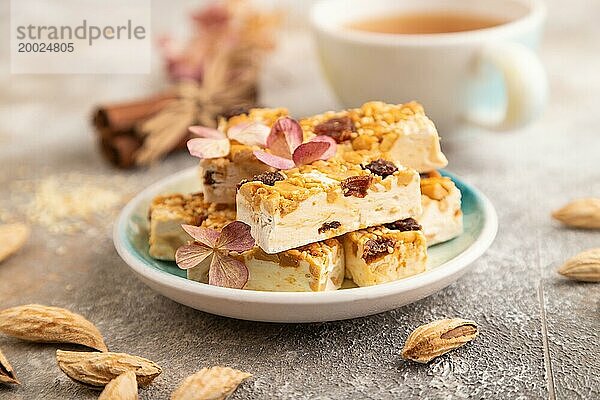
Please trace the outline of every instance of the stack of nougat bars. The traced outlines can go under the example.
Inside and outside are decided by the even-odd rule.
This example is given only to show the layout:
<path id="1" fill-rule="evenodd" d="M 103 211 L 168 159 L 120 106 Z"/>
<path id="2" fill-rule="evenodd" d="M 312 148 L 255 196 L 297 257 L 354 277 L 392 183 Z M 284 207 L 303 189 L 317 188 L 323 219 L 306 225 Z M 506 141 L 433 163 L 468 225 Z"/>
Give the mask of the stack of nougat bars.
<path id="1" fill-rule="evenodd" d="M 191 240 L 180 225 L 189 224 L 218 230 L 232 221 L 239 220 L 249 225 L 256 244 L 253 249 L 234 256 L 245 263 L 250 274 L 244 289 L 267 291 L 325 291 L 354 286 L 367 286 L 391 282 L 423 272 L 427 267 L 427 247 L 459 236 L 462 232 L 461 193 L 450 178 L 442 176 L 436 170 L 447 165 L 434 124 L 425 114 L 422 106 L 414 102 L 396 105 L 370 101 L 359 108 L 321 114 L 299 120 L 306 141 L 318 134 L 326 134 L 337 141 L 336 155 L 328 160 L 321 160 L 288 170 L 278 171 L 258 160 L 252 152 L 255 148 L 232 141 L 230 153 L 223 158 L 201 159 L 199 167 L 201 193 L 164 195 L 155 198 L 150 207 L 150 256 L 162 260 L 174 261 L 177 248 Z M 257 122 L 271 126 L 280 118 L 289 115 L 286 109 L 259 108 L 220 121 L 219 129 L 223 131 L 240 123 Z M 186 271 L 189 279 L 205 283 L 208 279 L 205 269 L 193 268 Z"/>

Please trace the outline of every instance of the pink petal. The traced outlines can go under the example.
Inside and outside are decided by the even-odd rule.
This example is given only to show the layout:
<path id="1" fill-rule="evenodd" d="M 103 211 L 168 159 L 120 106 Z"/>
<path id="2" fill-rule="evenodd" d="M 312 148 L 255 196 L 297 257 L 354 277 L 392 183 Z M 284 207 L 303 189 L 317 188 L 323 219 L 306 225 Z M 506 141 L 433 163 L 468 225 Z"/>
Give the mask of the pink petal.
<path id="1" fill-rule="evenodd" d="M 211 248 L 206 246 L 203 244 L 194 243 L 190 244 L 184 245 L 178 248 L 175 255 L 176 262 L 179 268 L 184 269 L 188 269 L 196 267 L 209 257 L 213 252 Z"/>
<path id="2" fill-rule="evenodd" d="M 222 132 L 216 129 L 206 127 L 197 125 L 199 126 L 190 126 L 188 129 L 191 133 L 201 138 L 218 139 L 223 139 L 227 136 Z"/>
<path id="3" fill-rule="evenodd" d="M 206 29 L 213 29 L 222 27 L 226 25 L 230 18 L 229 12 L 226 7 L 222 4 L 213 4 L 207 6 L 198 12 L 192 15 L 192 19 L 198 23 L 198 24 Z"/>
<path id="4" fill-rule="evenodd" d="M 215 248 L 220 234 L 218 231 L 212 229 L 190 225 L 182 224 L 182 228 L 195 240 L 211 248 Z"/>
<path id="5" fill-rule="evenodd" d="M 320 159 L 326 153 L 330 147 L 330 145 L 328 142 L 318 141 L 312 141 L 310 142 L 304 143 L 299 146 L 294 153 L 293 156 L 294 163 L 297 165 L 309 164 L 315 161 Z"/>
<path id="6" fill-rule="evenodd" d="M 187 145 L 189 152 L 192 156 L 204 159 L 217 158 L 226 156 L 230 151 L 230 144 L 229 139 L 220 139 L 198 138 L 188 140 Z"/>
<path id="7" fill-rule="evenodd" d="M 227 134 L 229 138 L 249 146 L 260 146 L 264 147 L 266 144 L 266 140 L 270 132 L 270 128 L 264 124 L 255 122 L 253 123 L 244 123 L 238 124 L 228 129 Z"/>
<path id="8" fill-rule="evenodd" d="M 257 159 L 268 165 L 281 170 L 285 170 L 290 169 L 295 167 L 294 161 L 290 159 L 274 155 L 261 150 L 255 150 L 253 153 Z"/>
<path id="9" fill-rule="evenodd" d="M 157 44 L 159 49 L 162 53 L 162 55 L 168 63 L 176 59 L 177 51 L 176 51 L 173 39 L 167 35 L 163 35 L 157 39 Z"/>
<path id="10" fill-rule="evenodd" d="M 309 142 L 325 142 L 330 144 L 329 148 L 328 149 L 319 159 L 326 160 L 332 157 L 336 154 L 337 144 L 333 138 L 325 135 L 318 135 L 311 139 Z"/>
<path id="11" fill-rule="evenodd" d="M 219 252 L 215 252 L 214 256 L 212 259 L 209 272 L 209 284 L 224 287 L 242 289 L 248 280 L 248 270 L 244 263 Z"/>
<path id="12" fill-rule="evenodd" d="M 241 253 L 250 249 L 254 246 L 255 242 L 250 233 L 250 226 L 243 222 L 239 221 L 233 221 L 222 228 L 221 233 L 217 242 L 215 248 L 239 252 Z"/>
<path id="13" fill-rule="evenodd" d="M 201 82 L 204 74 L 204 69 L 203 65 L 188 65 L 184 64 L 178 59 L 172 61 L 167 60 L 167 71 L 170 77 L 173 81 L 192 80 L 199 82 Z"/>
<path id="14" fill-rule="evenodd" d="M 290 158 L 294 151 L 303 141 L 303 132 L 301 127 L 297 121 L 288 117 L 283 117 L 278 119 L 272 127 L 269 136 L 267 137 L 266 144 L 273 154 L 284 157 Z"/>

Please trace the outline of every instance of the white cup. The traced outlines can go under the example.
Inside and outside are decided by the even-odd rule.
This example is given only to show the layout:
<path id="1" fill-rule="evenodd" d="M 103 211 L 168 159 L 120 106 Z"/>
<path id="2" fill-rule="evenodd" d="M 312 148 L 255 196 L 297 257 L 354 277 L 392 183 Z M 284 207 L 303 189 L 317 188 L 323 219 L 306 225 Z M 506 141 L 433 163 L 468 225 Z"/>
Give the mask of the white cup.
<path id="1" fill-rule="evenodd" d="M 544 4 L 539 0 L 323 0 L 312 6 L 311 21 L 324 72 L 340 101 L 347 107 L 354 107 L 371 100 L 399 103 L 414 100 L 421 102 L 442 133 L 458 130 L 468 123 L 494 130 L 510 130 L 524 126 L 539 116 L 546 102 L 548 87 L 545 71 L 534 50 L 540 39 L 546 12 Z M 373 18 L 417 12 L 448 12 L 497 18 L 507 23 L 483 29 L 451 33 L 427 34 L 394 34 L 369 32 L 348 28 L 349 23 Z"/>

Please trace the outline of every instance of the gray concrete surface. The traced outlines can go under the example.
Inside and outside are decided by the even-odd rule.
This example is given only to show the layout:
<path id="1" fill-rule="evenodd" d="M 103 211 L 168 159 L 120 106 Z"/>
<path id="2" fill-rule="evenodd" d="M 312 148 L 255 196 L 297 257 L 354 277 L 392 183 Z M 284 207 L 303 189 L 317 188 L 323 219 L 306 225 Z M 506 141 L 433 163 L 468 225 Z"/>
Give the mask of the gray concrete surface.
<path id="1" fill-rule="evenodd" d="M 600 232 L 562 229 L 551 221 L 548 213 L 574 197 L 600 196 L 600 89 L 598 45 L 600 4 L 581 0 L 565 3 L 551 0 L 549 25 L 541 54 L 551 81 L 551 101 L 542 119 L 525 130 L 507 134 L 467 131 L 444 137 L 443 147 L 451 162 L 448 168 L 478 186 L 491 198 L 499 213 L 500 227 L 495 243 L 464 277 L 446 289 L 415 304 L 370 317 L 332 323 L 284 325 L 238 321 L 198 312 L 161 297 L 139 282 L 117 256 L 110 237 L 111 218 L 93 223 L 80 235 L 51 234 L 45 227 L 33 224 L 33 236 L 20 254 L 0 265 L 0 308 L 33 302 L 65 307 L 84 314 L 101 329 L 111 349 L 151 358 L 165 369 L 150 388 L 141 390 L 141 399 L 166 399 L 182 378 L 204 366 L 227 365 L 252 372 L 255 376 L 235 393 L 234 399 L 389 399 L 397 398 L 458 399 L 600 399 L 600 285 L 568 282 L 554 272 L 563 260 L 584 249 L 600 246 Z M 149 170 L 126 173 L 107 168 L 98 155 L 86 120 L 89 107 L 98 99 L 120 98 L 157 89 L 159 77 L 109 77 L 105 76 L 33 77 L 8 75 L 3 57 L 0 127 L 0 216 L 5 221 L 26 219 L 24 204 L 32 199 L 26 183 L 70 171 L 116 181 L 114 189 L 126 198 L 147 184 L 196 162 L 183 154 Z M 337 107 L 320 79 L 306 39 L 288 32 L 285 42 L 265 79 L 265 104 L 288 105 L 297 116 Z M 0 389 L 0 399 L 94 399 L 98 394 L 70 381 L 56 366 L 54 352 L 60 346 L 30 344 L 0 336 L 0 346 L 15 368 L 23 386 Z M 478 321 L 482 334 L 476 341 L 425 366 L 406 362 L 398 355 L 409 332 L 422 323 L 448 316 L 461 316 Z M 8 15 L 3 7 L 3 29 Z"/>

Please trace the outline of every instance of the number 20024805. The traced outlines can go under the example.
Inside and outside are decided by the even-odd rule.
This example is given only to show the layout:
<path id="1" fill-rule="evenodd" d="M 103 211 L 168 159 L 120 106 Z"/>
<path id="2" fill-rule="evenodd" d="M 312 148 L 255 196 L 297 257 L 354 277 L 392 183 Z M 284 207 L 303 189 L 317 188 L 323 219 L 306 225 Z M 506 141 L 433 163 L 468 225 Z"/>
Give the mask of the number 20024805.
<path id="1" fill-rule="evenodd" d="M 24 52 L 38 52 L 42 53 L 47 52 L 68 52 L 70 53 L 74 51 L 74 47 L 73 43 L 38 43 L 22 42 L 18 44 L 17 51 L 21 53 Z"/>

